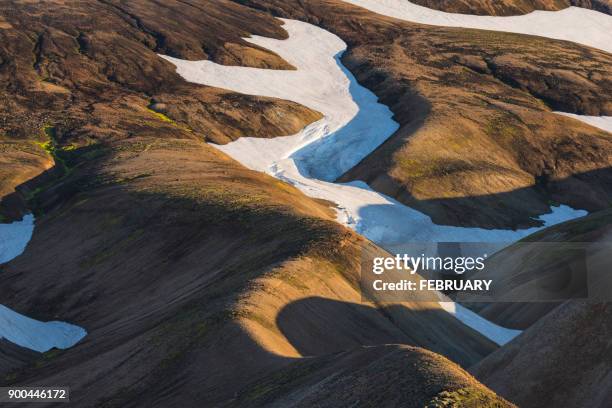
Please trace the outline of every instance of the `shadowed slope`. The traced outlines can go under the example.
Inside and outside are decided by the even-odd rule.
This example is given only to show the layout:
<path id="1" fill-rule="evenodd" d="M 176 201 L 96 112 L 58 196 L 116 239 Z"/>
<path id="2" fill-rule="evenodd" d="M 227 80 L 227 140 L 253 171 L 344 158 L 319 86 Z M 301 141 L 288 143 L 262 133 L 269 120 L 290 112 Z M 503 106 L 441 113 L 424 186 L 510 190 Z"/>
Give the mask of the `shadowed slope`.
<path id="1" fill-rule="evenodd" d="M 82 187 L 75 194 L 70 178 L 42 193 L 39 201 L 48 214 L 40 218 L 34 236 L 24 255 L 4 267 L 0 299 L 12 308 L 43 320 L 56 315 L 87 328 L 89 335 L 78 346 L 14 371 L 4 372 L 6 384 L 54 383 L 60 381 L 72 387 L 75 401 L 85 406 L 103 403 L 160 405 L 222 402 L 251 381 L 254 375 L 268 374 L 303 355 L 287 340 L 300 333 L 300 325 L 284 333 L 276 328 L 275 317 L 285 305 L 304 297 L 316 295 L 359 303 L 360 296 L 356 288 L 358 264 L 362 250 L 382 251 L 333 222 L 330 209 L 302 196 L 293 188 L 266 176 L 244 169 L 207 145 L 189 140 L 136 138 L 109 146 L 111 152 L 97 163 L 95 178 L 80 179 Z M 493 345 L 440 310 L 436 316 L 415 309 L 391 319 L 376 309 L 357 310 L 353 313 L 339 311 L 338 322 L 362 331 L 355 333 L 324 319 L 311 323 L 342 348 L 370 344 L 402 341 L 436 349 L 468 365 L 492 351 Z M 402 325 L 419 327 L 418 336 L 405 335 Z M 309 353 L 326 354 L 331 349 L 314 347 Z M 373 329 L 380 332 L 375 339 L 366 340 Z M 450 330 L 453 335 L 439 336 L 439 330 Z M 95 383 L 100 393 L 93 392 L 89 384 Z"/>
<path id="2" fill-rule="evenodd" d="M 612 379 L 610 375 L 610 368 L 612 364 L 612 308 L 610 304 L 591 304 L 574 301 L 563 304 L 536 323 L 514 341 L 490 356 L 471 369 L 474 375 L 494 390 L 522 407 L 530 408 L 563 407 L 607 407 L 612 396 Z"/>
<path id="3" fill-rule="evenodd" d="M 359 348 L 329 356 L 313 358 L 294 363 L 273 375 L 259 380 L 249 386 L 230 406 L 347 407 L 369 405 L 379 407 L 432 407 L 445 406 L 482 408 L 489 407 L 510 407 L 514 406 L 483 387 L 456 365 L 435 354 L 419 348 L 395 345 Z"/>
<path id="4" fill-rule="evenodd" d="M 610 295 L 610 260 L 612 221 L 612 211 L 608 209 L 582 218 L 547 228 L 526 238 L 523 244 L 511 246 L 496 254 L 490 261 L 504 267 L 495 269 L 494 279 L 502 279 L 504 290 L 510 291 L 517 290 L 547 276 L 561 280 L 566 267 L 575 261 L 582 262 L 587 254 L 586 269 L 574 269 L 574 273 L 583 272 L 587 276 L 580 276 L 588 286 L 588 300 L 570 300 L 563 303 L 498 303 L 479 305 L 480 313 L 493 319 L 498 323 L 526 329 L 519 337 L 472 367 L 470 371 L 480 380 L 521 407 L 607 407 L 612 396 L 610 369 L 612 365 L 612 308 L 610 303 L 597 303 L 608 300 Z M 572 250 L 572 244 L 577 244 L 583 254 Z M 557 251 L 548 253 L 551 248 Z M 586 295 L 580 292 L 573 295 Z"/>
<path id="5" fill-rule="evenodd" d="M 496 254 L 488 260 L 487 273 L 477 273 L 469 275 L 469 279 L 493 279 L 505 293 L 531 294 L 532 300 L 538 300 L 533 292 L 539 282 L 545 279 L 552 281 L 562 281 L 568 272 L 568 266 L 586 261 L 586 270 L 576 269 L 588 275 L 576 277 L 584 279 L 589 289 L 589 296 L 594 299 L 607 299 L 607 295 L 596 292 L 609 290 L 608 269 L 612 236 L 612 210 L 608 209 L 584 217 L 547 228 L 528 237 Z M 559 305 L 559 303 L 536 302 L 532 303 L 494 303 L 469 305 L 472 309 L 477 310 L 479 314 L 505 327 L 526 329 Z M 578 292 L 580 285 L 573 292 L 566 294 L 566 298 L 585 295 Z"/>

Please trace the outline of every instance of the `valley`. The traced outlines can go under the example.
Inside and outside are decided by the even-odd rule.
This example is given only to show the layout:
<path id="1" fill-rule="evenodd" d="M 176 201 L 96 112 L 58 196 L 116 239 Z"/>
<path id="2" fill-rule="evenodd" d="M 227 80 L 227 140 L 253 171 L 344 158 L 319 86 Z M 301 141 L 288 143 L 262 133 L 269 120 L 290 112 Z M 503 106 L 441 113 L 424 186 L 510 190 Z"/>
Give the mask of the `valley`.
<path id="1" fill-rule="evenodd" d="M 418 248 L 419 254 L 437 255 L 438 243 L 456 243 L 464 253 L 483 243 L 503 262 L 495 275 L 512 291 L 537 281 L 539 272 L 556 277 L 558 262 L 539 256 L 538 246 L 514 246 L 514 242 L 582 242 L 603 260 L 609 238 L 612 169 L 610 17 L 597 11 L 533 1 L 523 8 L 491 8 L 486 0 L 473 3 L 467 16 L 424 8 L 406 1 L 273 0 L 160 2 L 153 0 L 78 2 L 51 0 L 51 4 L 14 1 L 0 8 L 0 75 L 5 81 L 1 110 L 0 215 L 0 385 L 70 384 L 72 405 L 88 407 L 245 406 L 415 406 L 504 407 L 605 406 L 608 358 L 596 356 L 609 346 L 607 302 L 459 304 L 438 292 L 428 300 L 395 301 L 361 290 L 363 260 L 388 258 Z M 439 7 L 453 13 L 468 3 L 447 1 Z M 589 383 L 566 376 L 576 366 Z M 539 8 L 559 10 L 506 17 Z M 436 285 L 415 273 L 413 282 Z M 574 335 L 588 333 L 589 345 Z"/>
<path id="2" fill-rule="evenodd" d="M 535 232 L 538 228 L 523 229 L 518 231 L 437 226 L 429 217 L 373 190 L 363 183 L 333 184 L 323 180 L 333 180 L 358 163 L 394 132 L 398 126 L 377 102 L 375 97 L 359 86 L 352 77 L 346 77 L 341 66 L 335 69 L 337 54 L 342 52 L 343 45 L 341 40 L 311 26 L 291 20 L 284 20 L 290 39 L 281 41 L 255 37 L 248 40 L 276 53 L 296 67 L 298 72 L 262 72 L 258 69 L 222 66 L 206 61 L 193 62 L 164 57 L 177 66 L 177 72 L 189 81 L 205 85 L 216 86 L 253 95 L 273 97 L 284 97 L 324 114 L 324 119 L 307 127 L 297 135 L 273 139 L 243 137 L 237 141 L 221 146 L 221 150 L 252 169 L 266 172 L 295 186 L 309 196 L 335 202 L 338 209 L 338 220 L 391 252 L 400 253 L 410 243 L 473 242 L 501 243 L 498 249 Z M 499 342 L 498 332 L 502 329 L 494 325 L 490 328 L 475 314 L 458 305 L 450 308 L 456 317 L 493 340 Z M 544 227 L 582 216 L 587 213 L 562 206 L 552 209 L 552 213 L 543 216 Z M 311 50 L 312 55 L 295 53 L 308 48 L 302 44 L 313 39 L 329 48 Z M 509 341 L 512 336 L 504 336 L 504 341 Z M 299 76 L 301 70 L 305 75 Z"/>

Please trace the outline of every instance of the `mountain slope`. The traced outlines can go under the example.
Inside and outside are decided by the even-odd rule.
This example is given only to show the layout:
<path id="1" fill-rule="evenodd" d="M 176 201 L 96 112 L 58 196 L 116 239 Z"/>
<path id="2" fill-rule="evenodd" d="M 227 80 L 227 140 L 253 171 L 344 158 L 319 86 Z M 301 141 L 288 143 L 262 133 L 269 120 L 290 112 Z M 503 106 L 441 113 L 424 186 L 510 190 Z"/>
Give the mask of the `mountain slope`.
<path id="1" fill-rule="evenodd" d="M 573 301 L 564 303 L 535 324 L 514 341 L 502 349 L 491 355 L 471 369 L 475 376 L 500 394 L 522 407 L 607 407 L 612 396 L 612 381 L 609 372 L 612 361 L 612 308 L 610 304 L 596 304 Z"/>
<path id="2" fill-rule="evenodd" d="M 205 145 L 188 140 L 137 138 L 117 144 L 95 173 L 98 180 L 39 219 L 35 235 L 24 255 L 4 267 L 0 299 L 11 308 L 45 321 L 57 316 L 86 328 L 89 334 L 80 345 L 5 374 L 10 384 L 62 381 L 71 385 L 77 402 L 88 407 L 109 397 L 118 404 L 137 403 L 145 393 L 153 406 L 179 403 L 223 401 L 259 374 L 272 372 L 303 355 L 321 355 L 365 344 L 408 343 L 432 348 L 469 365 L 493 350 L 493 345 L 432 304 L 424 310 L 395 308 L 396 324 L 373 306 L 362 306 L 356 286 L 359 255 L 365 248 L 381 251 L 331 221 L 331 211 L 273 179 L 244 169 Z M 65 182 L 41 196 L 41 203 L 71 184 Z M 311 302 L 313 294 L 332 300 Z M 187 389 L 199 389 L 196 395 L 185 393 Z M 100 394 L 88 388 L 94 382 Z M 415 334 L 405 329 L 421 327 Z M 128 394 L 118 388 L 127 386 Z"/>
<path id="3" fill-rule="evenodd" d="M 0 8 L 0 13 L 11 20 L 0 28 L 0 57 L 4 62 L 0 68 L 2 106 L 0 110 L 2 162 L 0 196 L 10 194 L 16 186 L 50 168 L 52 164 L 50 136 L 60 148 L 90 147 L 105 140 L 125 136 L 114 130 L 124 112 L 144 114 L 141 126 L 152 126 L 176 136 L 180 129 L 166 115 L 145 111 L 148 106 L 179 118 L 192 117 L 183 127 L 192 128 L 210 141 L 226 142 L 244 132 L 254 136 L 270 137 L 295 132 L 308 123 L 319 118 L 319 114 L 295 104 L 263 98 L 239 98 L 224 91 L 185 86 L 169 65 L 156 55 L 161 51 L 185 57 L 206 58 L 205 48 L 219 61 L 264 67 L 293 68 L 277 56 L 249 45 L 239 37 L 249 35 L 241 27 L 242 21 L 249 21 L 252 32 L 282 38 L 285 34 L 277 21 L 264 14 L 226 2 L 210 4 L 206 13 L 186 3 L 176 3 L 156 13 L 149 12 L 159 3 L 142 1 L 128 2 L 83 2 L 69 5 L 59 1 L 43 3 L 6 2 Z M 25 206 L 16 195 L 3 201 L 4 215 L 18 216 Z M 168 18 L 168 13 L 181 17 L 182 24 L 178 25 Z M 208 27 L 205 35 L 194 29 Z M 238 44 L 243 48 L 233 49 L 231 44 Z M 37 18 L 44 13 L 45 20 Z"/>
<path id="4" fill-rule="evenodd" d="M 385 314 L 375 306 L 362 305 L 357 286 L 359 261 L 362 251 L 381 251 L 333 222 L 328 208 L 302 196 L 296 190 L 268 177 L 244 169 L 207 146 L 187 140 L 138 138 L 117 144 L 96 173 L 98 181 L 39 219 L 35 235 L 24 255 L 5 266 L 2 274 L 7 283 L 0 288 L 0 300 L 16 310 L 43 321 L 57 316 L 86 328 L 89 334 L 80 345 L 3 374 L 8 384 L 64 382 L 71 385 L 75 400 L 86 407 L 105 400 L 124 406 L 140 401 L 147 394 L 147 406 L 222 402 L 253 380 L 253 376 L 271 373 L 302 356 L 322 355 L 364 345 L 407 343 L 431 348 L 469 365 L 494 349 L 493 345 L 434 305 L 397 306 Z M 41 199 L 46 204 L 45 196 L 59 194 L 51 189 Z M 88 386 L 97 383 L 98 394 Z M 56 188 L 70 187 L 66 181 Z"/>
<path id="5" fill-rule="evenodd" d="M 609 258 L 609 243 L 612 237 L 612 210 L 608 209 L 581 218 L 544 229 L 505 249 L 489 259 L 486 273 L 477 273 L 469 275 L 469 279 L 494 279 L 499 288 L 503 288 L 505 293 L 514 293 L 534 301 L 543 299 L 536 296 L 539 282 L 564 282 L 569 265 L 578 265 L 586 260 L 586 269 L 575 269 L 587 274 L 585 282 L 593 299 L 607 299 L 601 292 L 611 289 L 606 277 Z M 471 307 L 484 317 L 506 327 L 525 329 L 559 305 L 559 302 L 503 303 L 495 303 L 471 305 Z M 581 296 L 582 286 L 576 285 L 572 292 L 566 293 L 566 298 Z"/>
<path id="6" fill-rule="evenodd" d="M 248 4 L 288 17 L 314 22 L 344 39 L 350 46 L 342 61 L 355 75 L 359 82 L 374 92 L 393 112 L 401 127 L 390 139 L 338 181 L 364 180 L 373 188 L 429 215 L 435 223 L 492 228 L 516 228 L 539 225 L 533 217 L 549 211 L 549 203 L 556 202 L 592 211 L 606 208 L 611 201 L 612 134 L 551 112 L 556 110 L 595 115 L 611 115 L 612 76 L 606 68 L 612 64 L 611 56 L 604 52 L 561 41 L 500 32 L 426 26 L 388 18 L 345 3 L 318 1 L 304 3 L 249 0 Z"/>
<path id="7" fill-rule="evenodd" d="M 474 366 L 470 370 L 477 378 L 505 397 L 522 407 L 605 407 L 609 405 L 612 387 L 609 370 L 612 365 L 612 332 L 612 307 L 609 301 L 610 289 L 609 266 L 612 223 L 612 211 L 608 209 L 585 217 L 545 229 L 527 238 L 523 242 L 505 249 L 491 258 L 492 263 L 503 266 L 493 272 L 492 278 L 500 282 L 505 291 L 519 291 L 541 280 L 560 283 L 581 282 L 583 278 L 589 292 L 573 292 L 568 295 L 586 298 L 553 303 L 494 303 L 486 305 L 479 312 L 502 324 L 526 329 L 521 335 Z M 587 276 L 575 276 L 570 282 L 564 274 L 566 267 L 577 261 L 585 264 L 586 268 L 574 269 L 574 273 L 583 273 Z"/>
<path id="8" fill-rule="evenodd" d="M 12 25 L 0 30 L 3 37 L 1 76 L 11 79 L 2 90 L 4 97 L 16 102 L 5 106 L 4 134 L 42 149 L 37 152 L 56 165 L 27 182 L 8 182 L 14 200 L 2 200 L 8 213 L 34 209 L 37 219 L 34 237 L 23 254 L 1 268 L 0 303 L 38 320 L 62 319 L 86 328 L 88 334 L 81 343 L 67 350 L 36 354 L 0 343 L 1 385 L 66 384 L 72 388 L 72 401 L 79 406 L 197 406 L 228 403 L 256 378 L 268 376 L 306 356 L 319 356 L 367 345 L 402 343 L 432 349 L 468 367 L 495 349 L 495 345 L 442 310 L 438 304 L 380 304 L 362 301 L 358 288 L 360 256 L 386 253 L 335 222 L 335 211 L 325 202 L 309 199 L 293 187 L 271 177 L 246 169 L 204 141 L 226 142 L 245 134 L 269 137 L 290 133 L 319 118 L 319 114 L 297 104 L 186 84 L 156 52 L 199 58 L 198 43 L 181 49 L 183 38 L 169 35 L 174 31 L 197 38 L 196 24 L 216 28 L 204 36 L 207 47 L 216 47 L 216 41 L 243 35 L 234 13 L 226 13 L 226 6 L 254 24 L 259 33 L 283 37 L 277 22 L 261 13 L 223 1 L 167 4 L 159 2 L 85 2 L 68 5 L 59 1 L 53 4 L 35 3 L 4 5 Z M 277 57 L 241 49 L 236 60 L 226 61 L 227 44 L 212 55 L 225 62 L 247 62 L 264 67 Z M 440 390 L 456 390 L 455 366 L 438 356 L 443 367 L 430 371 Z M 463 374 L 458 377 L 491 400 L 497 398 Z M 190 17 L 180 29 L 165 15 L 171 12 Z M 215 9 L 232 21 L 220 25 Z M 397 356 L 410 362 L 414 350 Z"/>
<path id="9" fill-rule="evenodd" d="M 437 407 L 441 406 L 474 407 L 507 407 L 514 406 L 484 388 L 458 367 L 438 356 L 425 350 L 404 346 L 390 345 L 356 349 L 335 355 L 315 358 L 292 364 L 275 375 L 258 380 L 232 402 L 231 406 L 264 405 L 268 406 L 323 407 L 352 406 L 361 405 L 365 402 L 380 407 Z M 397 392 L 389 393 L 390 384 L 397 385 Z"/>

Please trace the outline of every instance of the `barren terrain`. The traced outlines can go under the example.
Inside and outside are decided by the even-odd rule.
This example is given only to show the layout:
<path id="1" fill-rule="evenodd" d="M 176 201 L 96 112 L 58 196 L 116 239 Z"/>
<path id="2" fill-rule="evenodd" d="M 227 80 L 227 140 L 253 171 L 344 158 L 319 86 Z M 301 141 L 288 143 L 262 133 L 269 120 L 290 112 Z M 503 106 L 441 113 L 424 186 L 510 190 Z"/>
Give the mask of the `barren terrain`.
<path id="1" fill-rule="evenodd" d="M 611 54 L 568 42 L 514 34 L 420 25 L 378 15 L 339 1 L 114 0 L 33 2 L 14 0 L 0 5 L 0 192 L 2 221 L 15 220 L 31 210 L 36 216 L 35 232 L 24 253 L 1 267 L 0 303 L 40 321 L 63 320 L 86 328 L 88 335 L 73 348 L 37 353 L 0 340 L 0 386 L 68 384 L 76 407 L 320 405 L 507 407 L 562 404 L 603 406 L 608 399 L 608 345 L 609 307 L 575 302 L 534 308 L 517 320 L 522 305 L 483 306 L 482 314 L 527 331 L 502 349 L 443 310 L 437 302 L 383 303 L 359 292 L 359 265 L 364 258 L 388 255 L 385 250 L 336 222 L 336 211 L 328 201 L 309 198 L 290 184 L 245 167 L 216 148 L 246 135 L 263 138 L 291 135 L 321 118 L 321 113 L 291 101 L 243 94 L 185 82 L 159 53 L 183 59 L 206 59 L 223 64 L 292 71 L 296 68 L 276 54 L 241 38 L 254 34 L 280 39 L 288 36 L 276 16 L 298 18 L 332 31 L 349 45 L 342 62 L 392 110 L 401 128 L 375 152 L 341 177 L 341 181 L 359 180 L 431 216 L 437 223 L 490 228 L 514 228 L 540 225 L 534 218 L 560 203 L 596 212 L 587 218 L 548 229 L 529 239 L 602 240 L 612 199 L 612 134 L 551 111 L 612 116 Z M 473 13 L 512 14 L 515 8 L 489 10 L 483 1 Z M 571 383 L 573 368 L 585 373 L 585 380 Z M 514 256 L 511 248 L 499 256 Z M 549 7 L 534 1 L 533 8 Z"/>

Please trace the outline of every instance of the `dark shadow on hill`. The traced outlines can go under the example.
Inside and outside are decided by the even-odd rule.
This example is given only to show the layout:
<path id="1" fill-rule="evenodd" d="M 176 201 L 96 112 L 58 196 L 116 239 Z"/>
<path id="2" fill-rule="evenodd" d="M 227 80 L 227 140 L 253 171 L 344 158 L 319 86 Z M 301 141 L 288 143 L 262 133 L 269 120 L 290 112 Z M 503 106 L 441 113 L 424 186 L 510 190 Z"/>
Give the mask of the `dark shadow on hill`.
<path id="1" fill-rule="evenodd" d="M 84 184 L 76 192 L 74 183 L 68 183 L 63 189 L 57 185 L 41 193 L 43 215 L 39 218 L 34 235 L 24 254 L 3 266 L 0 303 L 38 320 L 65 320 L 87 329 L 89 335 L 76 346 L 47 358 L 43 355 L 25 359 L 8 356 L 13 348 L 0 343 L 0 366 L 8 371 L 1 379 L 2 385 L 63 384 L 71 386 L 75 403 L 93 407 L 95 401 L 135 401 L 136 406 L 167 406 L 162 401 L 181 400 L 188 406 L 208 398 L 229 398 L 239 387 L 223 387 L 223 381 L 251 381 L 254 373 L 284 364 L 286 360 L 243 343 L 244 355 L 224 348 L 232 341 L 240 341 L 240 336 L 225 333 L 225 327 L 236 320 L 231 311 L 237 296 L 251 284 L 252 280 L 283 260 L 296 256 L 318 240 L 322 241 L 340 227 L 328 221 L 299 216 L 270 206 L 251 208 L 219 199 L 198 201 L 165 194 L 136 193 L 127 186 L 144 178 L 121 180 L 95 179 L 96 183 Z M 187 372 L 191 372 L 189 383 L 201 393 L 195 397 L 181 391 Z M 142 392 L 154 389 L 150 405 L 141 402 Z M 220 348 L 213 352 L 205 347 L 211 340 Z M 234 365 L 217 359 L 229 353 Z"/>
<path id="2" fill-rule="evenodd" d="M 479 360 L 497 347 L 489 341 L 477 342 L 473 336 L 465 336 L 466 331 L 472 331 L 441 308 L 428 307 L 424 304 L 417 310 L 401 305 L 377 308 L 371 306 L 317 297 L 309 297 L 288 304 L 279 313 L 276 320 L 278 328 L 288 340 L 302 355 L 309 356 L 333 353 L 365 345 L 373 345 L 394 343 L 411 345 L 425 348 L 441 354 L 463 366 L 470 366 L 470 361 Z M 380 321 L 380 313 L 387 319 Z"/>
<path id="3" fill-rule="evenodd" d="M 584 273 L 588 289 L 587 298 L 579 291 L 571 292 L 589 303 L 607 301 L 609 297 L 610 279 L 609 265 L 612 236 L 612 208 L 594 213 L 584 217 L 547 228 L 529 236 L 519 244 L 511 246 L 496 254 L 489 260 L 492 264 L 491 277 L 504 283 L 502 287 L 507 291 L 514 290 L 530 285 L 547 276 L 554 278 L 564 274 L 568 266 L 577 261 L 575 249 L 580 249 L 587 257 L 586 269 L 572 269 L 576 273 Z M 542 302 L 535 298 L 533 302 L 521 302 L 467 303 L 466 305 L 484 317 L 505 327 L 525 330 L 562 302 Z M 480 273 L 468 273 L 465 278 L 478 279 L 483 277 Z"/>
<path id="4" fill-rule="evenodd" d="M 558 307 L 527 330 L 513 342 L 493 353 L 470 370 L 475 376 L 501 395 L 512 400 L 519 406 L 529 408 L 584 407 L 603 408 L 609 406 L 612 388 L 611 368 L 612 364 L 611 342 L 612 334 L 612 303 L 593 303 L 577 301 L 568 301 Z"/>
<path id="5" fill-rule="evenodd" d="M 420 200 L 404 191 L 400 192 L 392 181 L 377 184 L 377 190 L 391 197 L 395 197 L 404 204 L 431 217 L 435 224 L 492 229 L 505 229 L 514 230 L 542 226 L 544 222 L 534 219 L 551 212 L 551 206 L 566 205 L 572 208 L 595 212 L 612 207 L 612 167 L 578 174 L 561 180 L 550 180 L 544 175 L 538 178 L 533 186 L 495 194 L 475 196 L 439 199 Z M 373 210 L 364 209 L 364 212 Z"/>
<path id="6" fill-rule="evenodd" d="M 271 375 L 260 378 L 240 393 L 230 406 L 290 406 L 332 408 L 340 407 L 373 406 L 384 408 L 405 407 L 424 407 L 433 406 L 442 399 L 453 406 L 505 407 L 510 405 L 472 382 L 459 367 L 439 356 L 423 349 L 402 345 L 381 345 L 377 346 L 359 347 L 338 353 L 298 360 Z"/>
<path id="7" fill-rule="evenodd" d="M 80 406 L 179 406 L 214 405 L 231 400 L 235 394 L 255 379 L 271 373 L 295 361 L 264 350 L 240 327 L 233 305 L 254 280 L 285 260 L 298 256 L 313 245 L 325 243 L 341 227 L 330 221 L 298 216 L 271 206 L 250 206 L 223 200 L 223 194 L 207 199 L 205 195 L 196 200 L 184 195 L 136 192 L 134 184 L 160 185 L 146 175 L 138 178 L 116 179 L 97 178 L 77 191 L 66 185 L 62 195 L 57 196 L 59 185 L 41 194 L 43 212 L 26 252 L 3 267 L 0 302 L 39 320 L 53 320 L 57 316 L 87 329 L 88 337 L 71 349 L 17 361 L 12 358 L 0 357 L 8 371 L 1 381 L 2 385 L 63 384 L 71 387 L 74 402 Z M 413 324 L 402 323 L 408 310 L 386 309 L 390 328 L 383 334 L 376 332 L 385 320 L 375 308 L 316 299 L 313 307 L 322 309 L 320 325 L 329 324 L 323 332 L 328 342 L 337 341 L 335 350 L 367 344 L 387 344 L 406 338 L 445 350 L 459 361 L 474 362 L 494 349 L 488 345 L 463 345 L 465 339 L 454 336 L 452 320 L 449 316 L 431 329 L 432 320 L 445 317 L 416 311 Z M 304 327 L 317 327 L 317 321 L 298 321 L 286 334 L 293 339 L 300 336 Z M 326 353 L 331 349 L 318 342 L 318 353 Z M 484 350 L 479 354 L 465 352 L 463 347 Z M 339 333 L 335 326 L 350 328 Z M 339 336 L 349 338 L 346 342 L 338 341 Z M 1 345 L 4 355 L 11 350 Z M 284 315 L 296 309 L 290 305 Z"/>
<path id="8" fill-rule="evenodd" d="M 23 348 L 13 344 L 4 339 L 0 339 L 0 378 L 11 379 L 11 374 L 39 358 L 40 353 Z M 0 382 L 1 384 L 4 380 Z"/>
<path id="9" fill-rule="evenodd" d="M 10 220 L 20 219 L 24 214 L 32 212 L 38 215 L 45 210 L 49 210 L 66 201 L 80 192 L 90 190 L 101 182 L 94 174 L 96 170 L 96 160 L 103 158 L 108 151 L 108 147 L 102 144 L 94 144 L 72 150 L 60 151 L 54 150 L 54 166 L 29 180 L 16 187 L 14 192 L 0 199 L 0 213 Z M 85 171 L 73 171 L 82 169 L 85 165 L 89 168 Z M 50 141 L 55 144 L 55 139 Z"/>

